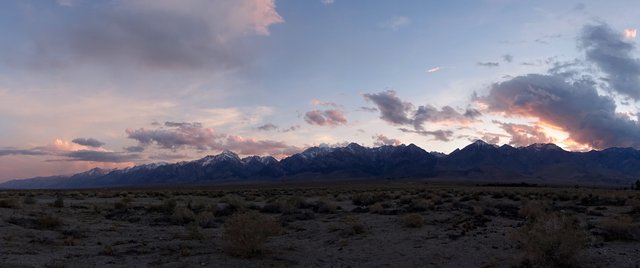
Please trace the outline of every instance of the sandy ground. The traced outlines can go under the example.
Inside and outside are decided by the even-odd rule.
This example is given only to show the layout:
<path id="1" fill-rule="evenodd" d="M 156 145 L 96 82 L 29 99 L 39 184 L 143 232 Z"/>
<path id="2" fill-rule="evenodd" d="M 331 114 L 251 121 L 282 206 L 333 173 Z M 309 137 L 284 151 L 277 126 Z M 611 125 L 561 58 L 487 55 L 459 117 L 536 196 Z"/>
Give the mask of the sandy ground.
<path id="1" fill-rule="evenodd" d="M 579 221 L 577 229 L 585 234 L 584 250 L 575 241 L 562 241 L 576 246 L 574 265 L 580 267 L 639 267 L 640 260 L 640 192 L 619 190 L 557 188 L 526 188 L 408 185 L 394 185 L 389 187 L 341 186 L 323 188 L 313 187 L 270 188 L 149 190 L 19 191 L 0 192 L 0 267 L 345 267 L 508 267 L 534 265 L 525 261 L 532 253 L 516 236 L 531 220 L 526 214 L 526 204 L 539 204 L 549 213 L 571 216 Z M 255 211 L 281 226 L 281 231 L 268 239 L 262 251 L 250 256 L 236 256 L 227 249 L 228 242 L 225 238 L 225 222 L 230 216 Z M 402 218 L 411 212 L 423 218 L 412 228 Z M 63 207 L 53 205 L 59 198 Z"/>

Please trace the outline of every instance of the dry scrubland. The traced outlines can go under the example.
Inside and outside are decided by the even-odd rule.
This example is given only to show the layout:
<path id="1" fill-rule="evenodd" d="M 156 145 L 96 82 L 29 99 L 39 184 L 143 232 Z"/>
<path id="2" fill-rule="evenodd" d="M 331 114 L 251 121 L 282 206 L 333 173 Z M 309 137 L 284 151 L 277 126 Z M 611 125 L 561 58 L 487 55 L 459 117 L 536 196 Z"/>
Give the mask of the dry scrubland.
<path id="1" fill-rule="evenodd" d="M 0 192 L 0 267 L 82 267 L 101 266 L 141 267 L 148 266 L 185 267 L 205 266 L 214 267 L 412 267 L 638 267 L 640 260 L 640 191 L 593 189 L 444 186 L 406 183 L 389 185 L 338 185 L 324 188 L 295 186 L 275 188 L 259 187 L 148 190 L 10 191 Z"/>

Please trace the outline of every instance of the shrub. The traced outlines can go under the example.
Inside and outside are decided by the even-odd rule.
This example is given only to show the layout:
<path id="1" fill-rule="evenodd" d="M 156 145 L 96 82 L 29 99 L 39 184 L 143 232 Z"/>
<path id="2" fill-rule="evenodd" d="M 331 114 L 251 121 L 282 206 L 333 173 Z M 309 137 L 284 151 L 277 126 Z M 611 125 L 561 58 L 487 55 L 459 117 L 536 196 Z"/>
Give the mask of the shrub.
<path id="1" fill-rule="evenodd" d="M 244 213 L 237 213 L 231 216 L 225 221 L 224 226 L 223 238 L 225 243 L 224 249 L 227 254 L 240 257 L 253 257 L 264 253 L 264 245 L 271 236 L 278 235 L 281 231 L 280 225 L 274 220 L 268 216 L 262 215 L 254 211 L 249 211 Z"/>
<path id="2" fill-rule="evenodd" d="M 325 198 L 323 198 L 317 201 L 317 212 L 320 213 L 335 213 L 338 207 L 336 203 L 332 201 Z"/>
<path id="3" fill-rule="evenodd" d="M 632 217 L 626 215 L 624 216 L 607 219 L 602 222 L 603 235 L 604 239 L 609 241 L 614 240 L 629 240 L 640 239 L 638 230 L 640 230 L 640 226 L 634 225 Z"/>
<path id="4" fill-rule="evenodd" d="M 545 267 L 578 267 L 581 253 L 587 244 L 587 237 L 584 231 L 579 225 L 575 217 L 557 213 L 543 213 L 529 218 L 526 224 L 514 233 L 514 238 L 519 245 L 525 252 L 525 258 L 523 261 L 524 266 Z"/>
<path id="5" fill-rule="evenodd" d="M 418 228 L 423 226 L 424 224 L 424 219 L 422 215 L 418 213 L 410 213 L 402 216 L 401 215 L 400 221 L 403 226 L 413 228 Z"/>
<path id="6" fill-rule="evenodd" d="M 237 195 L 234 195 L 230 194 L 232 195 L 227 195 L 222 198 L 221 202 L 228 204 L 227 209 L 232 213 L 236 212 L 237 211 L 245 211 L 247 207 L 246 204 L 245 200 L 241 197 Z"/>
<path id="7" fill-rule="evenodd" d="M 62 225 L 62 221 L 57 217 L 49 214 L 45 214 L 45 215 L 40 216 L 37 220 L 38 227 L 42 229 L 53 229 Z"/>
<path id="8" fill-rule="evenodd" d="M 186 227 L 187 234 L 187 238 L 193 240 L 200 240 L 204 238 L 204 236 L 201 232 L 200 227 L 198 224 L 194 223 L 190 224 Z"/>
<path id="9" fill-rule="evenodd" d="M 189 208 L 181 207 L 176 209 L 175 208 L 174 212 L 171 217 L 171 221 L 172 223 L 181 225 L 195 221 L 195 215 Z"/>
<path id="10" fill-rule="evenodd" d="M 355 235 L 364 234 L 366 231 L 366 226 L 356 217 L 349 215 L 344 217 L 339 221 L 342 223 L 342 228 L 337 228 L 337 230 L 340 230 L 340 236 L 345 237 L 353 236 Z"/>
<path id="11" fill-rule="evenodd" d="M 378 202 L 374 204 L 369 206 L 369 212 L 375 214 L 380 214 L 384 211 L 384 207 L 383 207 L 382 203 Z"/>
<path id="12" fill-rule="evenodd" d="M 210 228 L 215 227 L 215 218 L 214 213 L 213 213 L 209 211 L 205 211 L 200 213 L 196 216 L 196 221 L 200 227 L 205 228 Z"/>
<path id="13" fill-rule="evenodd" d="M 65 207 L 64 206 L 64 200 L 62 196 L 58 196 L 55 201 L 51 204 L 52 207 L 61 208 Z"/>
<path id="14" fill-rule="evenodd" d="M 15 208 L 17 207 L 17 203 L 15 199 L 9 198 L 5 198 L 7 199 L 0 199 L 0 208 Z"/>
<path id="15" fill-rule="evenodd" d="M 435 206 L 434 202 L 430 200 L 422 199 L 417 199 L 412 202 L 412 208 L 416 211 L 421 211 L 430 210 L 434 208 Z"/>
<path id="16" fill-rule="evenodd" d="M 177 201 L 175 199 L 171 198 L 172 199 L 166 199 L 159 205 L 155 205 L 150 208 L 151 211 L 156 211 L 167 214 L 172 214 L 174 211 L 177 205 Z"/>
<path id="17" fill-rule="evenodd" d="M 29 195 L 28 195 L 24 197 L 23 202 L 25 204 L 30 204 L 28 205 L 36 204 L 37 202 L 37 200 L 33 197 L 35 196 Z"/>

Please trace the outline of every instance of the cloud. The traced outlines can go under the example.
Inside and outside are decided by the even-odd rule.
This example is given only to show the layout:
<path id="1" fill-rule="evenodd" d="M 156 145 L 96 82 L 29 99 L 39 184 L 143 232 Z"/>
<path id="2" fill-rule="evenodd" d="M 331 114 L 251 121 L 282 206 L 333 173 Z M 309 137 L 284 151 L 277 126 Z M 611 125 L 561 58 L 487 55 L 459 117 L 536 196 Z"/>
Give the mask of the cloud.
<path id="1" fill-rule="evenodd" d="M 396 31 L 403 27 L 408 26 L 411 22 L 411 21 L 408 17 L 402 16 L 395 16 L 385 21 L 380 24 L 383 28 L 386 28 L 391 30 Z"/>
<path id="2" fill-rule="evenodd" d="M 445 106 L 440 109 L 430 105 L 423 106 L 419 106 L 415 113 L 412 121 L 416 130 L 423 130 L 423 126 L 425 122 L 440 122 L 459 123 L 463 123 L 463 124 L 472 122 L 477 117 L 482 114 L 477 110 L 472 108 L 468 108 L 463 114 L 459 112 L 450 106 Z"/>
<path id="3" fill-rule="evenodd" d="M 358 111 L 369 112 L 378 112 L 378 109 L 373 107 L 368 107 L 362 106 L 357 109 Z"/>
<path id="4" fill-rule="evenodd" d="M 126 129 L 129 138 L 138 141 L 140 146 L 127 147 L 127 149 L 133 149 L 132 151 L 152 145 L 156 145 L 158 149 L 167 149 L 172 151 L 193 149 L 200 150 L 213 150 L 220 151 L 224 149 L 228 149 L 244 155 L 253 154 L 263 155 L 265 154 L 282 156 L 301 151 L 298 147 L 288 145 L 282 141 L 264 140 L 259 140 L 251 138 L 247 138 L 237 135 L 229 135 L 221 133 L 217 133 L 214 129 L 205 127 L 200 123 L 179 123 L 165 122 L 164 127 L 158 127 L 154 129 Z M 294 126 L 285 131 L 291 131 L 298 128 Z"/>
<path id="5" fill-rule="evenodd" d="M 257 127 L 257 130 L 262 131 L 271 131 L 279 129 L 277 128 L 279 127 L 271 123 L 267 123 L 263 125 Z"/>
<path id="6" fill-rule="evenodd" d="M 637 34 L 637 29 L 624 29 L 624 33 L 623 34 L 625 38 L 625 39 L 629 39 L 631 40 L 636 38 Z"/>
<path id="7" fill-rule="evenodd" d="M 330 5 L 336 2 L 334 1 L 336 0 L 320 0 L 321 3 L 325 5 Z"/>
<path id="8" fill-rule="evenodd" d="M 371 137 L 374 139 L 374 146 L 378 146 L 391 145 L 396 146 L 402 144 L 400 140 L 387 137 L 387 136 L 380 134 Z"/>
<path id="9" fill-rule="evenodd" d="M 559 75 L 553 75 L 529 74 L 491 85 L 488 95 L 477 99 L 486 106 L 489 112 L 499 113 L 508 116 L 519 116 L 536 118 L 543 123 L 557 127 L 567 132 L 572 141 L 599 149 L 611 147 L 631 147 L 640 148 L 640 126 L 637 121 L 633 120 L 627 115 L 616 112 L 616 105 L 612 97 L 599 95 L 595 87 L 596 83 L 588 78 L 577 79 L 569 82 L 566 77 Z"/>
<path id="10" fill-rule="evenodd" d="M 425 71 L 428 73 L 433 73 L 441 70 L 441 67 L 435 67 L 431 68 Z"/>
<path id="11" fill-rule="evenodd" d="M 34 33 L 33 55 L 31 59 L 41 65 L 73 66 L 77 63 L 90 63 L 99 65 L 142 66 L 154 69 L 198 68 L 213 67 L 228 69 L 238 65 L 246 51 L 241 51 L 236 41 L 247 35 L 269 35 L 269 29 L 271 25 L 284 22 L 283 18 L 277 13 L 274 0 L 237 0 L 233 1 L 187 0 L 182 1 L 162 0 L 117 0 L 106 3 L 91 1 L 76 2 L 66 0 L 58 3 L 71 3 L 63 17 L 58 17 L 48 9 L 43 11 L 51 21 L 34 25 L 30 32 Z"/>
<path id="12" fill-rule="evenodd" d="M 363 94 L 364 99 L 370 101 L 377 105 L 381 114 L 380 118 L 385 121 L 394 125 L 413 125 L 416 130 L 424 130 L 424 122 L 445 123 L 470 123 L 477 117 L 481 115 L 480 111 L 469 107 L 463 114 L 450 106 L 445 106 L 440 109 L 431 105 L 427 105 L 419 106 L 416 110 L 411 102 L 405 102 L 396 96 L 396 92 L 392 90 L 382 92 L 371 94 Z"/>
<path id="13" fill-rule="evenodd" d="M 496 121 L 492 121 L 497 124 L 511 136 L 511 141 L 510 139 L 509 144 L 516 146 L 525 146 L 536 143 L 552 143 L 556 141 L 552 138 L 547 136 L 541 127 L 536 125 L 531 126 L 522 124 L 506 123 Z"/>
<path id="14" fill-rule="evenodd" d="M 336 108 L 338 108 L 342 106 L 334 102 L 324 102 L 317 99 L 312 99 L 311 102 L 312 105 L 317 106 L 328 106 Z"/>
<path id="15" fill-rule="evenodd" d="M 551 35 L 545 35 L 534 40 L 534 42 L 542 44 L 546 44 L 545 45 L 549 43 L 549 40 L 561 38 L 563 36 L 560 34 L 555 34 Z"/>
<path id="16" fill-rule="evenodd" d="M 417 130 L 412 130 L 404 128 L 399 128 L 400 131 L 407 133 L 416 133 L 425 136 L 431 136 L 436 140 L 447 142 L 451 140 L 451 138 L 453 135 L 453 131 L 449 130 L 437 130 L 433 131 Z"/>
<path id="17" fill-rule="evenodd" d="M 164 125 L 171 128 L 167 129 L 149 129 L 141 128 L 136 130 L 134 129 L 126 129 L 126 131 L 128 138 L 136 140 L 142 145 L 147 146 L 154 143 L 164 149 L 176 149 L 186 147 L 190 147 L 202 150 L 209 148 L 213 145 L 217 144 L 216 140 L 224 136 L 217 133 L 211 128 L 203 128 L 200 123 L 187 123 L 175 124 L 171 122 L 166 122 Z"/>
<path id="18" fill-rule="evenodd" d="M 0 156 L 19 155 L 44 155 L 48 154 L 47 152 L 37 149 L 23 149 L 7 148 L 4 148 L 0 149 Z"/>
<path id="19" fill-rule="evenodd" d="M 139 153 L 144 151 L 145 149 L 145 147 L 141 146 L 130 146 L 128 147 L 124 147 L 123 150 L 127 151 L 125 152 L 135 153 Z"/>
<path id="20" fill-rule="evenodd" d="M 292 126 L 288 128 L 282 130 L 279 132 L 283 132 L 283 133 L 295 131 L 299 129 L 300 129 L 300 125 L 295 125 L 293 126 Z"/>
<path id="21" fill-rule="evenodd" d="M 513 61 L 513 56 L 509 54 L 506 54 L 502 55 L 502 58 L 505 62 L 510 63 Z"/>
<path id="22" fill-rule="evenodd" d="M 323 110 L 325 111 L 317 110 L 313 110 L 305 113 L 304 120 L 308 123 L 314 125 L 327 126 L 331 126 L 344 125 L 348 122 L 342 111 L 333 109 L 329 110 Z"/>
<path id="23" fill-rule="evenodd" d="M 288 145 L 283 142 L 279 141 L 265 140 L 258 140 L 250 138 L 245 138 L 236 135 L 232 135 L 227 138 L 226 142 L 223 146 L 225 148 L 244 155 L 289 155 L 297 153 L 301 151 L 301 149 L 297 147 Z"/>
<path id="24" fill-rule="evenodd" d="M 85 161 L 98 162 L 115 163 L 130 162 L 134 161 L 139 160 L 139 155 L 135 154 L 128 154 L 117 152 L 94 151 L 90 150 L 81 150 L 75 151 L 68 152 L 62 155 L 72 159 L 65 161 Z"/>
<path id="25" fill-rule="evenodd" d="M 640 99 L 640 63 L 638 59 L 634 58 L 632 54 L 635 47 L 632 43 L 626 42 L 621 35 L 613 30 L 607 24 L 599 24 L 597 25 L 587 25 L 583 27 L 579 40 L 580 47 L 585 51 L 587 60 L 596 64 L 602 72 L 606 74 L 606 80 L 612 90 L 630 97 L 636 100 Z"/>
<path id="26" fill-rule="evenodd" d="M 497 62 L 478 62 L 477 64 L 478 66 L 489 67 L 498 67 L 499 65 L 499 63 Z"/>
<path id="27" fill-rule="evenodd" d="M 73 139 L 72 142 L 77 144 L 87 146 L 96 148 L 101 147 L 106 144 L 94 138 L 75 138 L 77 139 Z"/>
<path id="28" fill-rule="evenodd" d="M 404 102 L 396 96 L 396 92 L 392 90 L 388 90 L 379 93 L 367 94 L 362 94 L 366 101 L 370 101 L 377 105 L 379 110 L 381 114 L 381 119 L 392 124 L 397 125 L 411 124 L 413 119 L 410 119 L 408 114 L 413 110 L 413 105 L 408 102 Z"/>

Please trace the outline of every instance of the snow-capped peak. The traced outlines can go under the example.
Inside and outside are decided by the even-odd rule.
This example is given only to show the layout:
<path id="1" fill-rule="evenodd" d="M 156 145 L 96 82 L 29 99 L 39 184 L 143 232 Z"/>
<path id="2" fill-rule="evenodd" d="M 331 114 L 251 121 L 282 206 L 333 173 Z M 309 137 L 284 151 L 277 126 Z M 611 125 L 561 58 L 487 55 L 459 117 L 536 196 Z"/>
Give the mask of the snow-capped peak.
<path id="1" fill-rule="evenodd" d="M 229 150 L 225 149 L 220 154 L 216 155 L 211 155 L 204 157 L 206 158 L 201 159 L 202 163 L 202 166 L 206 166 L 212 164 L 212 163 L 216 163 L 224 161 L 240 161 L 240 160 L 239 156 L 235 153 Z"/>

